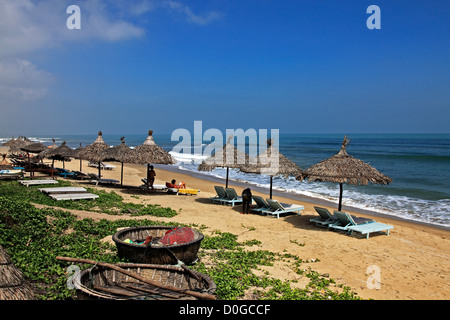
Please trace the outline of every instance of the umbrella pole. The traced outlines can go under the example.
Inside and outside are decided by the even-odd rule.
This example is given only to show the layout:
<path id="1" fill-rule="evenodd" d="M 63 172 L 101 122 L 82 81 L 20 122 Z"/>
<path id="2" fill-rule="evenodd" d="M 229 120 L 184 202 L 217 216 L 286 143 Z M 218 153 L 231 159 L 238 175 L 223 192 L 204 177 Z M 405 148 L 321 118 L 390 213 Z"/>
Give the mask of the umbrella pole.
<path id="1" fill-rule="evenodd" d="M 98 162 L 98 174 L 100 180 L 101 178 L 101 162 Z"/>
<path id="2" fill-rule="evenodd" d="M 229 172 L 229 167 L 227 167 L 226 176 L 226 188 L 228 188 L 228 184 Z"/>
<path id="3" fill-rule="evenodd" d="M 147 182 L 146 187 L 148 193 L 149 190 L 149 164 L 147 164 Z"/>
<path id="4" fill-rule="evenodd" d="M 82 161 L 80 158 L 80 172 L 82 172 Z"/>
<path id="5" fill-rule="evenodd" d="M 340 191 L 339 202 L 338 211 L 341 211 L 342 207 L 342 199 L 343 189 L 343 185 L 344 184 L 340 183 Z"/>
<path id="6" fill-rule="evenodd" d="M 123 161 L 121 164 L 121 186 L 123 186 Z"/>
<path id="7" fill-rule="evenodd" d="M 270 199 L 272 199 L 272 185 L 273 185 L 272 181 L 273 177 L 271 175 L 270 177 Z"/>

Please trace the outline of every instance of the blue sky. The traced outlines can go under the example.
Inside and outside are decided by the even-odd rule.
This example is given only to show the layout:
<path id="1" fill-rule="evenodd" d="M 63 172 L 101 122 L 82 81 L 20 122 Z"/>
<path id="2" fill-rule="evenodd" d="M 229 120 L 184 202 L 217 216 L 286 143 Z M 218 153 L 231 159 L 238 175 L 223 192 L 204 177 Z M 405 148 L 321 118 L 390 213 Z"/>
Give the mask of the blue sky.
<path id="1" fill-rule="evenodd" d="M 194 120 L 203 120 L 203 128 L 234 129 L 280 129 L 280 133 L 367 133 L 450 132 L 450 36 L 449 1 L 342 1 L 200 0 L 196 1 L 138 0 L 133 1 L 67 0 L 0 0 L 0 135 L 74 134 L 78 133 L 95 134 L 99 129 L 108 134 L 146 133 L 150 128 L 159 133 L 169 133 L 178 128 L 193 130 Z M 370 30 L 366 27 L 367 7 L 374 4 L 381 8 L 381 30 Z M 66 29 L 67 7 L 73 4 L 81 8 L 81 30 Z"/>

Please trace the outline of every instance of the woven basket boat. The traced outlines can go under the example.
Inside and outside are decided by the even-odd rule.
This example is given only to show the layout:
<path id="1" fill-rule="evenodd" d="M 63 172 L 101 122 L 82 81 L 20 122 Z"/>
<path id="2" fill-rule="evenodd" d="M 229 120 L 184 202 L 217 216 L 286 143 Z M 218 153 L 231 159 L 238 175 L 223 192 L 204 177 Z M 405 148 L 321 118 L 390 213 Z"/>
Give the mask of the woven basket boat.
<path id="1" fill-rule="evenodd" d="M 72 279 L 79 300 L 85 300 L 188 300 L 197 300 L 198 298 L 187 294 L 157 287 L 143 282 L 118 271 L 104 267 L 95 266 L 82 271 Z M 115 265 L 127 271 L 135 272 L 138 275 L 147 279 L 155 281 L 163 285 L 168 285 L 173 286 L 182 290 L 189 290 L 201 293 L 213 295 L 216 290 L 216 286 L 212 279 L 201 273 L 185 268 L 178 266 L 160 265 L 120 263 Z"/>
<path id="2" fill-rule="evenodd" d="M 179 260 L 186 264 L 193 264 L 197 259 L 197 254 L 204 236 L 196 230 L 192 229 L 194 233 L 194 240 L 186 243 L 172 245 L 168 245 L 160 247 L 150 247 L 124 242 L 124 240 L 129 239 L 134 242 L 144 241 L 148 235 L 154 238 L 163 237 L 166 232 L 175 227 L 163 226 L 144 226 L 142 227 L 135 227 L 123 229 L 114 234 L 112 238 L 116 245 L 119 257 L 126 258 L 132 262 L 154 264 L 177 264 Z"/>

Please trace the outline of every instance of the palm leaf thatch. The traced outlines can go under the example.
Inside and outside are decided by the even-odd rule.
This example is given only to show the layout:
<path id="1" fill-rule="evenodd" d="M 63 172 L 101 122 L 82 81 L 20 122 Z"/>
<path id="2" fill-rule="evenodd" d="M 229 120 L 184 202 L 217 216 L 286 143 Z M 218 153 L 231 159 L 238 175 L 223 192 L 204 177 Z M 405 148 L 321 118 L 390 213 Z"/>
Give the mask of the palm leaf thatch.
<path id="1" fill-rule="evenodd" d="M 98 170 L 98 175 L 101 179 L 101 168 L 100 163 L 102 159 L 101 153 L 105 150 L 109 148 L 107 144 L 103 140 L 101 131 L 99 131 L 98 136 L 95 141 L 91 144 L 85 147 L 74 152 L 73 157 L 78 159 L 91 161 L 99 163 Z"/>
<path id="2" fill-rule="evenodd" d="M 156 144 L 153 138 L 153 130 L 149 130 L 148 136 L 141 146 L 139 146 L 134 149 L 134 158 L 132 163 L 141 164 L 147 164 L 147 191 L 149 190 L 150 176 L 150 164 L 163 164 L 167 165 L 171 164 L 175 164 L 175 159 L 165 150 L 161 147 Z"/>
<path id="3" fill-rule="evenodd" d="M 241 166 L 249 164 L 251 162 L 250 157 L 248 154 L 238 149 L 231 144 L 231 140 L 234 136 L 229 136 L 225 145 L 222 149 L 217 151 L 211 156 L 204 160 L 198 167 L 198 171 L 211 171 L 218 167 L 227 168 L 226 177 L 226 187 L 228 187 L 229 173 L 229 168 L 240 168 Z"/>
<path id="4" fill-rule="evenodd" d="M 362 161 L 351 156 L 347 153 L 346 148 L 350 140 L 345 136 L 340 150 L 337 154 L 310 167 L 296 178 L 300 180 L 306 179 L 310 181 L 324 181 L 338 183 L 340 184 L 340 194 L 338 211 L 342 210 L 342 184 L 345 183 L 356 185 L 367 185 L 370 183 L 385 185 L 391 183 L 392 179 L 380 172 L 372 166 Z"/>
<path id="5" fill-rule="evenodd" d="M 91 144 L 73 154 L 76 158 L 95 162 L 101 162 L 102 160 L 102 155 L 101 157 L 102 152 L 108 148 L 109 148 L 107 144 L 104 141 L 102 137 L 102 133 L 103 132 L 99 131 L 98 136 L 95 141 Z"/>
<path id="6" fill-rule="evenodd" d="M 58 147 L 49 147 L 45 150 L 39 153 L 38 157 L 42 159 L 43 157 L 48 158 L 53 160 L 59 160 L 63 161 L 63 168 L 65 167 L 64 162 L 71 159 L 66 159 L 74 156 L 75 150 L 67 146 L 65 141 Z M 53 168 L 53 164 L 52 162 L 52 166 Z"/>
<path id="7" fill-rule="evenodd" d="M 13 141 L 9 141 L 9 152 L 12 153 L 22 152 L 21 148 L 26 146 L 30 144 L 32 144 L 32 142 L 21 137 L 19 137 L 19 138 Z"/>
<path id="8" fill-rule="evenodd" d="M 14 138 L 14 136 L 8 141 L 3 143 L 2 146 L 9 146 L 17 140 Z"/>
<path id="9" fill-rule="evenodd" d="M 35 142 L 35 143 L 28 144 L 22 147 L 20 147 L 21 150 L 26 152 L 29 153 L 35 153 L 37 154 L 41 152 L 47 148 L 45 145 L 39 142 Z"/>
<path id="10" fill-rule="evenodd" d="M 4 249 L 0 245 L 0 300 L 34 300 L 36 299 L 33 291 L 30 285 L 24 278 L 22 273 L 11 261 L 8 255 Z"/>
<path id="11" fill-rule="evenodd" d="M 121 144 L 118 145 L 111 148 L 105 149 L 101 154 L 102 161 L 114 161 L 121 162 L 122 166 L 121 167 L 121 185 L 123 185 L 123 163 L 130 163 L 134 161 L 135 157 L 135 151 L 126 145 L 125 141 L 125 137 L 121 137 Z"/>
<path id="12" fill-rule="evenodd" d="M 175 164 L 175 159 L 165 150 L 161 147 L 156 144 L 153 137 L 153 130 L 149 130 L 148 136 L 142 145 L 138 146 L 133 150 L 135 150 L 133 159 L 132 163 L 141 164 L 164 164 L 168 165 L 171 164 Z"/>
<path id="13" fill-rule="evenodd" d="M 277 147 L 273 145 L 272 140 L 268 139 L 267 141 L 268 147 L 265 151 L 258 155 L 256 164 L 250 164 L 241 166 L 240 171 L 248 173 L 261 174 L 270 175 L 270 198 L 272 199 L 273 176 L 281 175 L 284 176 L 298 176 L 302 174 L 302 169 L 297 165 L 281 153 L 279 151 Z"/>

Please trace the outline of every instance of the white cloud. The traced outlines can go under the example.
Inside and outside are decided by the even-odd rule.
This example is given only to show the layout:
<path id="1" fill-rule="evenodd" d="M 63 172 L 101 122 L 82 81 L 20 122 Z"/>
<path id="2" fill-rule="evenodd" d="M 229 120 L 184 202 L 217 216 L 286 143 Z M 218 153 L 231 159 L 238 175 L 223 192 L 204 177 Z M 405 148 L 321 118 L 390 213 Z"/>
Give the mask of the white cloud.
<path id="1" fill-rule="evenodd" d="M 53 77 L 48 73 L 39 69 L 28 60 L 23 60 L 17 59 L 6 62 L 0 62 L 0 96 L 8 99 L 29 100 L 36 100 L 46 95 L 49 85 L 54 81 Z"/>
<path id="2" fill-rule="evenodd" d="M 206 25 L 220 18 L 221 16 L 220 14 L 214 11 L 211 11 L 206 14 L 202 15 L 195 14 L 190 7 L 179 2 L 170 0 L 167 0 L 162 3 L 172 10 L 185 14 L 188 21 L 199 25 Z"/>
<path id="3" fill-rule="evenodd" d="M 199 25 L 206 25 L 220 18 L 218 12 L 212 11 L 202 14 L 195 14 L 190 7 L 178 1 L 166 0 L 77 0 L 0 0 L 0 97 L 16 98 L 28 100 L 34 100 L 45 96 L 50 85 L 52 76 L 48 73 L 41 70 L 31 62 L 32 56 L 36 51 L 62 46 L 68 43 L 100 40 L 114 42 L 138 38 L 144 36 L 146 29 L 138 24 L 146 19 L 145 15 L 160 9 L 166 9 L 184 15 L 187 21 Z M 70 15 L 66 13 L 67 7 L 73 4 L 79 5 L 81 12 L 81 30 L 68 30 L 66 22 Z"/>

